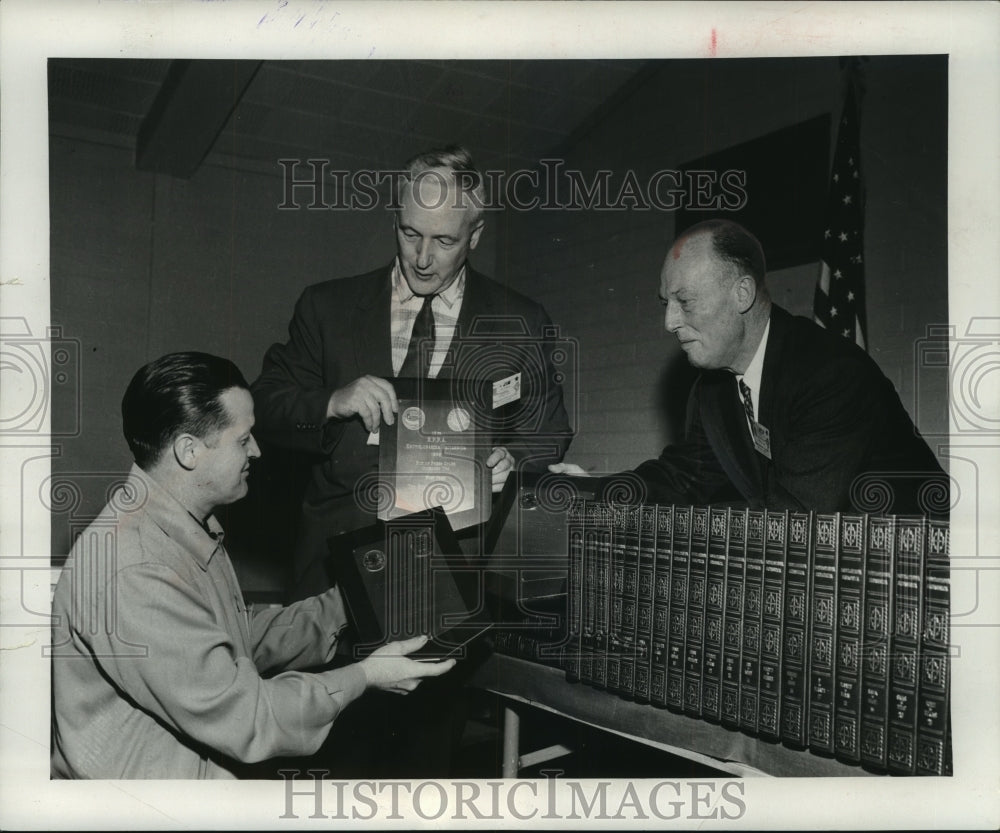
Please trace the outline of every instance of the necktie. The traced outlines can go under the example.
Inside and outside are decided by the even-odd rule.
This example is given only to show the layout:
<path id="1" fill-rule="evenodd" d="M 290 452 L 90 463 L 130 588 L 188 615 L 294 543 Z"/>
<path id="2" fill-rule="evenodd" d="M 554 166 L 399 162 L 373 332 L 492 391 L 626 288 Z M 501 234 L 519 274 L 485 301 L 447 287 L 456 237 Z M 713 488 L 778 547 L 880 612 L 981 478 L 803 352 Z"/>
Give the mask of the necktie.
<path id="1" fill-rule="evenodd" d="M 755 418 L 752 400 L 751 390 L 741 378 L 738 383 L 740 393 L 743 400 L 744 408 L 747 417 L 751 424 L 755 423 Z"/>
<path id="2" fill-rule="evenodd" d="M 402 377 L 411 377 L 424 378 L 428 376 L 433 348 L 432 344 L 435 337 L 435 328 L 432 307 L 432 300 L 436 295 L 424 295 L 422 305 L 414 321 L 407 352 L 398 375 Z"/>

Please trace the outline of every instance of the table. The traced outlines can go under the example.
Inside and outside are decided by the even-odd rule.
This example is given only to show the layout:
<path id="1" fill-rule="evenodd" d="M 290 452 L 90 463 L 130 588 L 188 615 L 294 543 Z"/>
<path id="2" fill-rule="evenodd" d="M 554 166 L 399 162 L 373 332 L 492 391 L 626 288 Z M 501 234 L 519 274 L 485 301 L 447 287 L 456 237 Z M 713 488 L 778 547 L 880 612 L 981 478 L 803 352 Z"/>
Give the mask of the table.
<path id="1" fill-rule="evenodd" d="M 545 761 L 572 750 L 560 745 L 521 754 L 519 725 L 520 711 L 526 708 L 541 709 L 741 777 L 780 776 L 870 776 L 874 773 L 808 752 L 765 741 L 709 722 L 649 705 L 636 703 L 584 684 L 567 682 L 564 671 L 507 655 L 493 654 L 476 670 L 469 683 L 506 699 L 503 730 L 503 777 L 516 777 L 520 768 Z"/>

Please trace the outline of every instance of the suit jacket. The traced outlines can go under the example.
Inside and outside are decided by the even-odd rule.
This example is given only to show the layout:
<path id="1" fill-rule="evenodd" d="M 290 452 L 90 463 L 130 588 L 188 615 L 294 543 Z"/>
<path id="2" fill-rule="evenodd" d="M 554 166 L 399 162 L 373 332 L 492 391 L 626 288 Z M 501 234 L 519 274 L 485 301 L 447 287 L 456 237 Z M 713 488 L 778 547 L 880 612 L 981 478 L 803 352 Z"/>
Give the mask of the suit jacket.
<path id="1" fill-rule="evenodd" d="M 734 375 L 726 371 L 705 371 L 696 381 L 689 398 L 685 441 L 665 448 L 658 459 L 647 461 L 634 470 L 642 479 L 648 501 L 706 503 L 736 501 L 758 508 L 802 510 L 942 514 L 948 509 L 948 480 L 938 461 L 909 418 L 893 386 L 867 353 L 846 339 L 773 305 L 762 373 L 758 419 L 770 432 L 771 459 L 754 449 Z"/>
<path id="2" fill-rule="evenodd" d="M 266 353 L 260 378 L 252 385 L 258 430 L 266 442 L 312 455 L 311 477 L 305 493 L 306 510 L 326 517 L 326 532 L 355 528 L 372 520 L 357 508 L 353 492 L 360 477 L 378 468 L 378 447 L 367 445 L 368 434 L 359 418 L 326 420 L 326 407 L 332 391 L 366 374 L 393 380 L 390 339 L 391 264 L 367 274 L 324 282 L 306 288 L 297 302 L 286 343 L 273 345 Z M 572 437 L 553 356 L 560 344 L 547 314 L 539 304 L 467 267 L 464 297 L 450 351 L 452 359 L 437 376 L 497 380 L 521 370 L 523 394 L 495 438 L 497 445 L 505 445 L 525 468 L 541 469 L 561 459 Z M 558 358 L 572 358 L 568 348 Z"/>

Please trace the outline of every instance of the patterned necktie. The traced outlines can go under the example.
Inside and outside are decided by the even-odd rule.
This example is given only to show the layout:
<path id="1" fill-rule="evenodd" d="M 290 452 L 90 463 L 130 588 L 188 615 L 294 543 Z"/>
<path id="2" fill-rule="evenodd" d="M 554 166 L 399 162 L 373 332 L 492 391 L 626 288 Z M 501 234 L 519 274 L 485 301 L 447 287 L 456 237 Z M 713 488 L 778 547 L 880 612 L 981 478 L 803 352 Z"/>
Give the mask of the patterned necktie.
<path id="1" fill-rule="evenodd" d="M 423 303 L 414 321 L 407 352 L 398 375 L 402 377 L 426 378 L 429 373 L 431 357 L 433 352 L 433 346 L 425 345 L 422 350 L 420 345 L 435 338 L 435 326 L 432 308 L 432 300 L 437 296 L 432 294 L 423 296 Z"/>
<path id="2" fill-rule="evenodd" d="M 752 401 L 751 390 L 742 379 L 738 379 L 738 384 L 740 393 L 743 400 L 744 408 L 747 417 L 751 425 L 755 422 L 755 416 Z"/>

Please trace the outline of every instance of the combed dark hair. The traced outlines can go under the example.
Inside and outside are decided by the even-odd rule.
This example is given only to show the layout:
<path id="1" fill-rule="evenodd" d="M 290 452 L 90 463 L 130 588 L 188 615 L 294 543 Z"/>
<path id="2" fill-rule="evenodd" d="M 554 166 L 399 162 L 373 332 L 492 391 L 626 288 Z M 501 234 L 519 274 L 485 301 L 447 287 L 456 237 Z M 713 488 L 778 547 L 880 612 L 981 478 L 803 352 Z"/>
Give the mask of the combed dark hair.
<path id="1" fill-rule="evenodd" d="M 475 164 L 469 151 L 464 146 L 453 144 L 421 152 L 409 159 L 404 165 L 411 183 L 422 172 L 437 169 L 447 169 L 453 173 L 455 182 L 462 193 L 470 197 L 472 205 L 474 223 L 481 217 L 485 204 L 485 195 L 482 176 Z"/>
<path id="2" fill-rule="evenodd" d="M 729 220 L 711 219 L 697 224 L 685 230 L 678 239 L 685 239 L 702 232 L 711 234 L 714 250 L 717 257 L 735 266 L 741 275 L 746 274 L 752 276 L 758 288 L 763 286 L 766 272 L 765 259 L 761 245 L 755 236 L 740 224 Z"/>
<path id="3" fill-rule="evenodd" d="M 127 387 L 121 404 L 124 435 L 138 465 L 144 469 L 155 464 L 172 441 L 180 434 L 185 433 L 204 438 L 228 425 L 228 417 L 220 400 L 222 393 L 231 388 L 250 388 L 239 369 L 229 360 L 201 352 L 179 352 L 166 355 L 147 364 L 138 370 Z"/>

